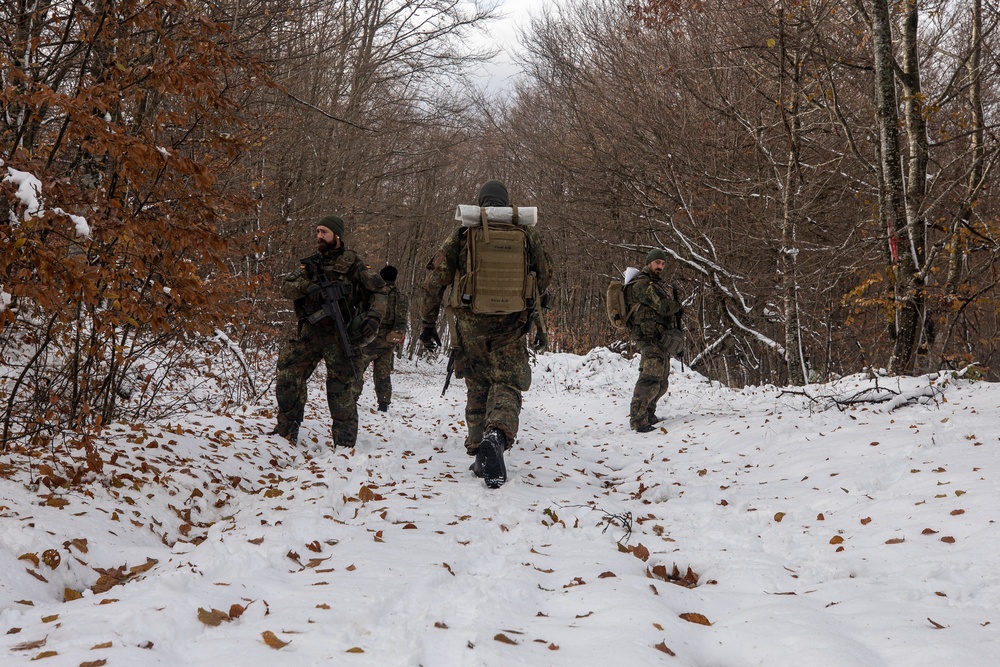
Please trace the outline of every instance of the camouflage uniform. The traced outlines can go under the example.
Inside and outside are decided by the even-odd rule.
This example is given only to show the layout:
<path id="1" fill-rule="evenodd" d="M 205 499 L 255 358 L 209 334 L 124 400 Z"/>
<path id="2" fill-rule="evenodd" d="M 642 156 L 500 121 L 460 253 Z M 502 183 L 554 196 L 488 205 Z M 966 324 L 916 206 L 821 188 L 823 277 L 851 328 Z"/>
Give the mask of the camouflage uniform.
<path id="1" fill-rule="evenodd" d="M 393 282 L 389 282 L 386 295 L 387 304 L 386 317 L 382 320 L 377 336 L 364 350 L 364 359 L 360 374 L 362 387 L 364 382 L 364 372 L 371 363 L 373 367 L 373 377 L 379 410 L 384 411 L 391 402 L 392 394 L 391 374 L 392 374 L 396 349 L 403 341 L 407 332 L 409 301 L 404 294 L 400 293 Z"/>
<path id="2" fill-rule="evenodd" d="M 503 432 L 508 450 L 517 435 L 522 402 L 521 393 L 530 389 L 531 373 L 525 337 L 531 327 L 531 310 L 502 315 L 474 314 L 467 308 L 457 308 L 455 312 L 455 335 L 460 346 L 456 353 L 454 367 L 455 377 L 464 378 L 467 388 L 466 419 L 468 430 L 465 445 L 470 454 L 475 453 L 487 429 L 496 428 Z M 469 228 L 459 227 L 450 234 L 428 266 L 429 273 L 425 281 L 421 318 L 424 326 L 435 326 L 445 288 L 453 284 L 456 274 L 466 272 L 466 236 Z M 529 270 L 535 272 L 538 293 L 544 292 L 550 281 L 550 264 L 539 237 L 532 227 L 524 227 L 528 240 Z"/>
<path id="3" fill-rule="evenodd" d="M 683 333 L 675 327 L 675 316 L 681 309 L 680 304 L 671 298 L 659 277 L 647 265 L 636 277 L 625 286 L 626 303 L 630 309 L 639 304 L 628 323 L 631 338 L 636 344 L 641 357 L 639 378 L 634 389 L 630 407 L 630 427 L 635 430 L 650 426 L 658 421 L 655 412 L 657 402 L 666 394 L 669 385 L 670 357 L 678 351 L 683 342 Z"/>
<path id="4" fill-rule="evenodd" d="M 310 267 L 304 265 L 284 278 L 281 288 L 282 295 L 294 301 L 298 324 L 297 336 L 287 341 L 279 355 L 276 379 L 276 393 L 278 412 L 276 433 L 293 439 L 303 418 L 307 394 L 306 383 L 321 359 L 326 363 L 326 392 L 332 423 L 332 436 L 336 446 L 351 447 L 355 445 L 358 430 L 357 399 L 360 392 L 360 382 L 354 377 L 334 320 L 328 316 L 314 323 L 308 321 L 309 316 L 323 308 L 324 298 Z M 324 251 L 315 255 L 332 283 L 351 286 L 350 297 L 340 300 L 339 305 L 356 355 L 353 364 L 360 378 L 364 369 L 362 348 L 366 343 L 360 326 L 367 317 L 382 320 L 387 306 L 382 279 L 369 272 L 357 254 L 342 247 Z"/>

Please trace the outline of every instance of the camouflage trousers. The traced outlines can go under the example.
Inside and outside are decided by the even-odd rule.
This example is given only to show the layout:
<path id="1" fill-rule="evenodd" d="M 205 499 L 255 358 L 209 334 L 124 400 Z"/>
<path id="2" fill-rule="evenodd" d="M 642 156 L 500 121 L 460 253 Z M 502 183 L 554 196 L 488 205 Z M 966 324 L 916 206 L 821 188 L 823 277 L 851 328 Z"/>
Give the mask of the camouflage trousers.
<path id="1" fill-rule="evenodd" d="M 360 385 L 363 389 L 364 379 L 364 372 L 371 363 L 377 403 L 387 405 L 391 403 L 392 393 L 391 375 L 393 371 L 396 345 L 380 338 L 363 348 L 363 358 Z"/>
<path id="2" fill-rule="evenodd" d="M 336 446 L 353 447 L 356 442 L 358 427 L 357 400 L 360 390 L 360 382 L 356 381 L 351 371 L 351 365 L 343 352 L 338 333 L 332 323 L 322 322 L 315 325 L 304 322 L 297 338 L 288 340 L 279 354 L 276 377 L 276 396 L 278 407 L 278 428 L 280 433 L 302 422 L 307 398 L 307 381 L 321 360 L 325 362 L 327 375 L 326 382 L 327 401 L 332 422 L 331 433 Z M 354 363 L 360 377 L 363 370 L 361 353 L 356 355 Z"/>
<path id="3" fill-rule="evenodd" d="M 638 380 L 635 386 L 630 406 L 629 423 L 633 430 L 655 422 L 655 413 L 657 402 L 667 393 L 669 385 L 670 357 L 667 350 L 662 346 L 654 342 L 640 342 L 638 347 L 641 357 Z"/>
<path id="4" fill-rule="evenodd" d="M 497 428 L 505 433 L 508 449 L 513 444 L 518 432 L 523 392 L 530 388 L 531 372 L 524 335 L 519 335 L 519 330 L 505 332 L 491 337 L 482 335 L 483 327 L 477 326 L 474 318 L 459 318 L 457 323 L 462 348 L 456 357 L 455 376 L 465 380 L 467 390 L 466 419 L 468 433 L 465 444 L 470 454 L 478 448 L 486 429 Z"/>

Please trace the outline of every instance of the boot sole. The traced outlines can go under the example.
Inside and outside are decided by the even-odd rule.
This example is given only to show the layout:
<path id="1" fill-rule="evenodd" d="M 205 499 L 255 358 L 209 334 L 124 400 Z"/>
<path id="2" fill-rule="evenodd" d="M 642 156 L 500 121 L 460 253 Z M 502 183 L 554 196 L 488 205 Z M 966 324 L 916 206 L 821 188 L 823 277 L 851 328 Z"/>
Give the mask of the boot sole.
<path id="1" fill-rule="evenodd" d="M 483 478 L 488 488 L 492 489 L 496 489 L 503 485 L 507 480 L 506 471 L 502 450 L 498 447 L 494 445 L 489 445 L 487 450 L 483 455 L 483 467 L 482 465 Z"/>

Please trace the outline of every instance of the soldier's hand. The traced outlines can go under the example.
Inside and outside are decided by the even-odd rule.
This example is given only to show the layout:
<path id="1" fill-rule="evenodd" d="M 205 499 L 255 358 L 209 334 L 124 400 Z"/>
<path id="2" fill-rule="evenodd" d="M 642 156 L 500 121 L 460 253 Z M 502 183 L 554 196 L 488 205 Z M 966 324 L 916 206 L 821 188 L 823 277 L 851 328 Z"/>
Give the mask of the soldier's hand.
<path id="1" fill-rule="evenodd" d="M 428 350 L 432 352 L 438 349 L 441 345 L 441 341 L 433 325 L 425 325 L 420 335 L 419 340 Z"/>
<path id="2" fill-rule="evenodd" d="M 540 352 L 545 350 L 548 344 L 546 331 L 537 328 L 532 344 L 533 351 Z"/>
<path id="3" fill-rule="evenodd" d="M 360 328 L 363 344 L 367 345 L 369 343 L 376 337 L 379 329 L 379 321 L 376 317 L 370 316 L 363 320 Z"/>

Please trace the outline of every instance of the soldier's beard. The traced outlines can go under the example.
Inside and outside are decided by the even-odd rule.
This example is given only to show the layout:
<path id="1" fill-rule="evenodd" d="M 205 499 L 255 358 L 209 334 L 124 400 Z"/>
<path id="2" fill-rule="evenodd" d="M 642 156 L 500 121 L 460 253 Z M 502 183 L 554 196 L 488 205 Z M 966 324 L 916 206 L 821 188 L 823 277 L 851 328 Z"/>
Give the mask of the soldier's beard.
<path id="1" fill-rule="evenodd" d="M 319 239 L 317 242 L 317 251 L 321 253 L 327 250 L 334 250 L 339 248 L 340 244 L 339 240 L 334 243 L 330 243 L 324 240 Z"/>
<path id="2" fill-rule="evenodd" d="M 658 277 L 660 276 L 663 270 L 664 269 L 652 269 L 652 272 Z"/>

